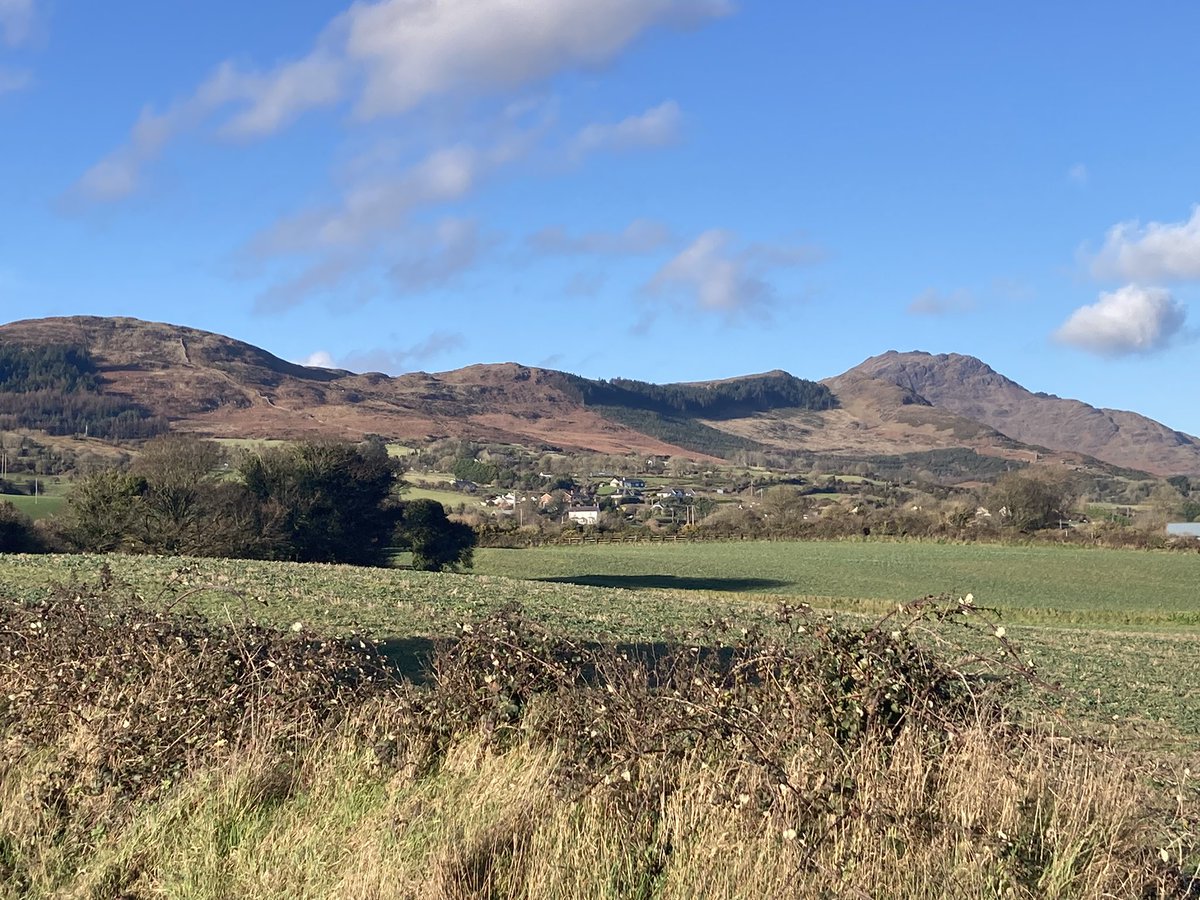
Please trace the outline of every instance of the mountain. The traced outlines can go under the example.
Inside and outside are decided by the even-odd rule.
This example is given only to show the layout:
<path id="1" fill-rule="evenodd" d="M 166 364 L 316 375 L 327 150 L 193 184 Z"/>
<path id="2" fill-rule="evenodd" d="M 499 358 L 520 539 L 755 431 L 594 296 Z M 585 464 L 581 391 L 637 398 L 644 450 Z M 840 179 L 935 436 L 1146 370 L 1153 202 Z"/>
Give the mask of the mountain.
<path id="1" fill-rule="evenodd" d="M 972 356 L 891 351 L 871 358 L 839 378 L 866 378 L 893 385 L 930 403 L 935 408 L 982 423 L 1019 442 L 1059 450 L 1080 452 L 1119 466 L 1140 469 L 1159 474 L 1200 473 L 1200 438 L 1176 431 L 1134 412 L 1093 407 L 1079 401 L 1031 392 Z"/>
<path id="2" fill-rule="evenodd" d="M 740 450 L 771 450 L 858 458 L 962 450 L 985 457 L 1031 460 L 1047 456 L 1086 465 L 1099 461 L 1165 474 L 1200 473 L 1200 442 L 1140 416 L 1030 393 L 970 356 L 887 353 L 820 383 L 777 371 L 716 381 L 658 385 L 622 379 L 599 381 L 557 371 L 509 363 L 473 366 L 436 374 L 417 372 L 396 377 L 296 365 L 244 342 L 196 329 L 124 318 L 71 317 L 20 321 L 0 326 L 0 427 L 38 427 L 63 433 L 135 439 L 165 428 L 233 438 L 359 437 L 370 432 L 405 441 L 449 437 L 620 454 L 637 453 L 719 458 Z"/>

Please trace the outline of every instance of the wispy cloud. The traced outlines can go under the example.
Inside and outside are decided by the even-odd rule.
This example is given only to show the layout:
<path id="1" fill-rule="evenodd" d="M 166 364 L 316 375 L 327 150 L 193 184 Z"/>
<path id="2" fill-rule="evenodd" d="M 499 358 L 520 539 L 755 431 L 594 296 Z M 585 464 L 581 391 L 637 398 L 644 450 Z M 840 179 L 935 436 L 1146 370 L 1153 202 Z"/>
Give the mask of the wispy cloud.
<path id="1" fill-rule="evenodd" d="M 389 273 L 393 283 L 400 292 L 409 294 L 445 284 L 470 269 L 494 242 L 494 238 L 482 235 L 475 220 L 455 219 L 444 219 L 421 239 L 410 242 L 405 255 L 391 266 Z"/>
<path id="2" fill-rule="evenodd" d="M 0 47 L 16 48 L 28 42 L 32 37 L 36 11 L 33 0 L 0 0 Z M 23 66 L 5 65 L 0 58 L 0 96 L 16 93 L 27 89 L 34 84 L 34 72 Z"/>
<path id="3" fill-rule="evenodd" d="M 473 265 L 495 240 L 481 236 L 474 221 L 450 216 L 431 226 L 413 222 L 417 212 L 464 200 L 493 174 L 523 158 L 530 144 L 509 138 L 488 149 L 463 144 L 439 148 L 406 169 L 390 174 L 370 174 L 346 187 L 334 202 L 288 215 L 253 237 L 240 254 L 243 268 L 255 269 L 281 262 L 301 265 L 299 272 L 269 287 L 255 302 L 256 313 L 280 312 L 302 303 L 313 294 L 339 290 L 372 267 L 388 269 L 392 292 L 408 293 L 446 281 Z"/>
<path id="4" fill-rule="evenodd" d="M 1096 277 L 1105 278 L 1113 277 L 1135 281 L 1183 281 L 1200 280 L 1200 205 L 1193 208 L 1191 216 L 1187 221 L 1171 223 L 1150 222 L 1144 225 L 1137 221 L 1119 223 L 1108 231 L 1103 247 L 1091 260 L 1091 271 Z"/>
<path id="5" fill-rule="evenodd" d="M 382 372 L 395 375 L 411 371 L 413 367 L 464 345 L 465 341 L 463 334 L 453 332 L 435 331 L 419 342 L 406 347 L 379 347 L 351 352 L 339 361 L 327 350 L 318 350 L 297 362 L 301 365 L 331 369 L 346 369 L 353 372 Z"/>
<path id="6" fill-rule="evenodd" d="M 929 289 L 924 291 L 911 301 L 906 310 L 910 315 L 933 316 L 943 316 L 968 312 L 976 309 L 976 299 L 969 291 L 958 290 L 947 293 L 941 292 L 934 289 Z"/>
<path id="7" fill-rule="evenodd" d="M 35 13 L 34 0 L 0 0 L 0 38 L 7 46 L 18 46 L 26 42 L 31 37 Z"/>
<path id="8" fill-rule="evenodd" d="M 753 243 L 739 250 L 735 235 L 728 231 L 713 229 L 701 234 L 662 267 L 645 286 L 644 290 L 652 295 L 682 298 L 691 301 L 703 311 L 724 313 L 729 316 L 761 311 L 776 299 L 776 291 L 769 279 L 776 269 L 810 264 L 821 257 L 820 249 L 804 244 L 783 244 Z"/>
<path id="9" fill-rule="evenodd" d="M 207 126 L 228 138 L 259 138 L 275 133 L 311 110 L 348 104 L 359 121 L 401 115 L 429 101 L 445 96 L 482 97 L 519 89 L 563 71 L 599 66 L 611 60 L 642 34 L 655 27 L 690 28 L 732 11 L 729 0 L 529 0 L 517 4 L 508 0 L 381 0 L 355 3 L 328 24 L 308 55 L 265 70 L 248 69 L 230 62 L 221 63 L 190 95 L 175 100 L 164 109 L 144 108 L 127 141 L 89 169 L 71 192 L 76 199 L 99 202 L 119 200 L 139 189 L 143 170 L 180 134 Z M 678 127 L 679 108 L 669 103 L 611 126 L 591 126 L 578 136 L 587 150 L 661 143 Z M 12 9 L 6 30 L 18 28 L 18 13 L 30 0 L 0 0 Z"/>
<path id="10" fill-rule="evenodd" d="M 346 368 L 358 372 L 377 371 L 389 374 L 403 374 L 424 363 L 464 345 L 466 340 L 460 332 L 435 331 L 423 340 L 407 347 L 380 347 L 348 354 L 343 361 Z"/>
<path id="11" fill-rule="evenodd" d="M 1115 357 L 1151 353 L 1165 349 L 1183 332 L 1187 309 L 1165 289 L 1128 285 L 1110 293 L 1102 293 L 1097 303 L 1077 309 L 1055 333 L 1056 341 L 1102 356 Z"/>
<path id="12" fill-rule="evenodd" d="M 676 142 L 680 134 L 682 115 L 678 104 L 673 101 L 667 101 L 638 115 L 630 116 L 619 122 L 610 124 L 600 123 L 589 124 L 579 132 L 572 143 L 572 157 L 578 160 L 589 154 L 602 150 L 613 151 L 660 147 Z"/>
<path id="13" fill-rule="evenodd" d="M 733 11 L 728 0 L 525 0 L 443 0 L 435 5 L 416 0 L 387 0 L 375 4 L 356 4 L 344 15 L 346 57 L 364 70 L 365 83 L 356 105 L 357 115 L 366 118 L 404 112 L 436 96 L 446 94 L 487 94 L 518 88 L 564 70 L 596 67 L 608 62 L 643 33 L 655 26 L 691 27 Z"/>
<path id="14" fill-rule="evenodd" d="M 675 239 L 670 229 L 663 223 L 648 219 L 638 218 L 618 232 L 594 231 L 572 235 L 561 225 L 549 226 L 526 237 L 526 246 L 535 253 L 546 255 L 634 255 L 652 253 L 662 249 L 672 243 Z"/>
<path id="15" fill-rule="evenodd" d="M 254 238 L 248 248 L 253 255 L 265 257 L 363 247 L 372 243 L 382 233 L 392 232 L 404 226 L 415 209 L 462 199 L 477 187 L 482 180 L 512 159 L 464 144 L 437 149 L 410 168 L 391 176 L 383 175 L 369 177 L 348 187 L 334 204 L 316 207 L 285 217 Z"/>
<path id="16" fill-rule="evenodd" d="M 1070 183 L 1079 187 L 1083 187 L 1088 184 L 1090 177 L 1090 173 L 1088 167 L 1082 163 L 1075 163 L 1068 168 L 1067 173 L 1067 179 Z"/>
<path id="17" fill-rule="evenodd" d="M 367 256 L 360 252 L 335 253 L 320 257 L 290 276 L 278 281 L 265 290 L 255 299 L 253 311 L 258 314 L 270 314 L 284 312 L 297 306 L 312 296 L 337 290 L 343 294 L 342 301 L 346 302 L 344 286 L 362 272 L 367 262 Z M 377 290 L 361 287 L 353 292 L 359 302 L 368 300 Z"/>

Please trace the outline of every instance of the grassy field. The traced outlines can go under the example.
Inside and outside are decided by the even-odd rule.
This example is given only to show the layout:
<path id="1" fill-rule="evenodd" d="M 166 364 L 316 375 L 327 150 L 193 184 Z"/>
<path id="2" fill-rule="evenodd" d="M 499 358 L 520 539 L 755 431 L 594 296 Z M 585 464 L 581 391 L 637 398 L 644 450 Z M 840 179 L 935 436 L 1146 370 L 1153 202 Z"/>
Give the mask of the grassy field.
<path id="1" fill-rule="evenodd" d="M 42 519 L 58 513 L 61 509 L 66 499 L 64 495 L 56 495 L 52 494 L 35 497 L 24 495 L 0 495 L 0 500 L 11 502 L 17 508 L 33 519 Z"/>
<path id="2" fill-rule="evenodd" d="M 20 664 L 0 667 L 0 694 L 51 728 L 31 751 L 0 756 L 0 896 L 395 897 L 452 900 L 483 896 L 624 898 L 773 897 L 1192 897 L 1200 842 L 1193 813 L 1200 795 L 1200 631 L 1192 622 L 1197 557 L 1150 553 L 920 544 L 765 544 L 481 551 L 480 574 L 427 573 L 342 566 L 156 557 L 0 555 L 0 594 L 10 598 L 59 598 L 64 617 L 9 626 L 14 656 L 47 679 L 22 688 Z M 970 711 L 962 721 L 910 719 L 896 744 L 882 738 L 826 753 L 815 732 L 788 719 L 804 692 L 772 697 L 773 677 L 745 682 L 766 691 L 734 704 L 687 668 L 694 644 L 733 641 L 695 626 L 717 617 L 770 630 L 781 599 L 819 606 L 800 641 L 820 636 L 823 621 L 875 619 L 898 601 L 942 590 L 967 591 L 1004 610 L 1007 633 L 1060 689 L 1033 688 L 1006 702 L 1003 723 Z M 411 694 L 354 702 L 342 723 L 320 727 L 306 705 L 310 670 L 329 633 L 370 633 L 397 662 L 414 664 L 446 636 L 482 641 L 429 703 Z M 569 675 L 521 707 L 491 687 L 498 672 L 538 661 L 539 639 L 521 644 L 516 629 L 463 628 L 511 602 L 558 635 L 607 641 L 614 672 L 650 645 L 674 644 L 683 679 L 660 695 L 643 690 L 646 680 L 572 687 Z M 154 606 L 202 611 L 215 621 L 272 623 L 313 657 L 299 668 L 249 650 L 250 629 L 219 646 L 146 638 L 138 622 L 105 627 L 100 617 L 71 632 L 76 611 L 113 602 L 125 610 L 138 595 Z M 996 632 L 927 623 L 911 633 L 957 669 L 999 649 Z M 203 677 L 215 678 L 212 697 L 236 709 L 231 692 L 262 700 L 229 725 L 234 742 L 209 735 Z M 166 759 L 182 734 L 197 742 L 188 768 L 141 779 L 142 741 Z M 90 652 L 122 675 L 99 679 L 75 663 L 90 637 Z M 784 769 L 754 754 L 767 736 L 787 742 Z M 247 686 L 212 672 L 215 660 L 242 674 L 244 658 L 257 681 Z M 75 709 L 71 685 L 89 697 L 88 715 L 62 723 L 60 709 Z M 448 720 L 467 700 L 480 710 L 446 738 Z M 105 598 L 63 585 L 96 584 L 102 572 L 114 590 Z M 706 749 L 672 746 L 676 735 L 693 733 Z M 97 791 L 96 759 L 115 786 Z M 72 802 L 56 802 L 54 777 Z"/>
<path id="3" fill-rule="evenodd" d="M 1200 740 L 1200 641 L 1199 556 L 1149 552 L 931 544 L 741 543 L 724 545 L 620 546 L 478 552 L 476 574 L 437 574 L 323 565 L 143 557 L 0 557 L 0 586 L 24 596 L 42 596 L 50 584 L 94 580 L 103 564 L 142 596 L 166 600 L 183 592 L 206 613 L 288 625 L 296 620 L 342 633 L 357 631 L 395 638 L 401 651 L 426 647 L 429 639 L 454 634 L 460 623 L 481 617 L 508 603 L 520 603 L 531 616 L 564 633 L 590 639 L 648 642 L 676 639 L 699 622 L 718 614 L 746 624 L 768 623 L 782 599 L 844 614 L 879 616 L 903 601 L 938 592 L 973 593 L 979 605 L 999 607 L 1009 632 L 1039 664 L 1046 679 L 1064 684 L 1063 693 L 1040 698 L 1045 706 L 1126 739 L 1146 743 Z"/>
<path id="4" fill-rule="evenodd" d="M 927 594 L 972 592 L 981 604 L 998 606 L 1012 623 L 1095 627 L 1200 629 L 1200 554 L 1037 546 L 861 541 L 841 542 L 759 542 L 599 545 L 576 547 L 548 547 L 517 550 L 485 549 L 476 552 L 475 571 L 484 574 L 604 587 L 655 588 L 799 596 L 822 599 L 828 607 L 874 613 Z"/>
<path id="5" fill-rule="evenodd" d="M 0 501 L 9 501 L 20 510 L 34 519 L 46 518 L 60 511 L 71 488 L 70 481 L 38 478 L 39 496 L 0 494 Z M 12 479 L 30 485 L 32 478 L 19 476 Z"/>
<path id="6" fill-rule="evenodd" d="M 403 490 L 402 499 L 406 500 L 421 499 L 431 499 L 439 502 L 450 510 L 455 510 L 460 504 L 465 504 L 469 507 L 477 506 L 480 498 L 475 495 L 455 491 L 421 487 L 411 486 Z"/>

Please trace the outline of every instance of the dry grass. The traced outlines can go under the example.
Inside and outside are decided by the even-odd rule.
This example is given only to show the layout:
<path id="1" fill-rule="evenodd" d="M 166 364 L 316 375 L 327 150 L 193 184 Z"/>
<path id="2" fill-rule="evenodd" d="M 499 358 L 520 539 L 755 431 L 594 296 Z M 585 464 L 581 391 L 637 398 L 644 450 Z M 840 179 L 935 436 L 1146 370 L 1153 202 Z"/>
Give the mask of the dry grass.
<path id="1" fill-rule="evenodd" d="M 866 632 L 841 631 L 789 610 L 782 615 L 801 642 L 785 646 L 747 635 L 718 651 L 685 645 L 656 657 L 565 641 L 510 613 L 463 627 L 463 638 L 439 651 L 426 687 L 385 681 L 366 653 L 297 633 L 207 624 L 192 617 L 124 608 L 116 621 L 102 595 L 68 598 L 58 617 L 45 605 L 8 605 L 0 625 L 0 898 L 158 898 L 585 898 L 1184 898 L 1200 896 L 1197 774 L 1011 719 L 999 694 L 959 665 L 927 653 L 905 636 L 920 612 L 947 613 L 935 604 Z M 181 759 L 164 750 L 161 711 L 179 692 L 180 678 L 239 700 L 220 714 L 223 742 L 201 742 Z M 87 622 L 113 627 L 102 641 L 68 641 L 47 633 Z M 172 764 L 162 771 L 113 755 L 113 744 L 160 754 Z M 180 726 L 213 720 L 206 705 L 189 701 L 174 713 Z M 128 716 L 132 685 L 113 673 L 114 660 L 138 673 L 140 713 Z M 43 706 L 73 710 L 49 730 Z M 131 661 L 139 645 L 153 651 L 140 671 Z M 225 652 L 225 666 L 209 660 L 214 648 Z"/>
<path id="2" fill-rule="evenodd" d="M 632 779 L 565 798 L 555 787 L 558 760 L 553 749 L 524 742 L 500 754 L 477 736 L 465 736 L 450 748 L 434 773 L 417 766 L 383 767 L 350 727 L 323 739 L 294 760 L 251 747 L 216 767 L 196 773 L 170 795 L 138 810 L 125 826 L 74 846 L 59 846 L 25 799 L 39 785 L 39 765 L 31 759 L 4 769 L 2 828 L 9 844 L 32 849 L 20 883 L 10 880 L 5 896 L 256 898 L 501 898 L 1024 897 L 1068 898 L 1196 896 L 1159 856 L 1164 833 L 1176 826 L 1130 764 L 1077 744 L 1028 739 L 1013 747 L 1009 728 L 971 726 L 934 755 L 926 739 L 908 732 L 895 745 L 866 745 L 834 767 L 837 774 L 858 784 L 859 810 L 823 823 L 804 822 L 805 811 L 786 799 L 766 811 L 739 799 L 752 789 L 742 774 L 696 758 L 668 774 L 647 762 Z M 636 790 L 635 779 L 663 779 L 673 784 L 632 809 L 621 794 Z M 813 761 L 798 755 L 788 763 L 792 780 L 815 777 Z M 389 713 L 381 708 L 363 712 L 375 726 Z M 815 825 L 822 836 L 818 843 L 797 838 Z M 730 783 L 742 788 L 731 801 Z"/>

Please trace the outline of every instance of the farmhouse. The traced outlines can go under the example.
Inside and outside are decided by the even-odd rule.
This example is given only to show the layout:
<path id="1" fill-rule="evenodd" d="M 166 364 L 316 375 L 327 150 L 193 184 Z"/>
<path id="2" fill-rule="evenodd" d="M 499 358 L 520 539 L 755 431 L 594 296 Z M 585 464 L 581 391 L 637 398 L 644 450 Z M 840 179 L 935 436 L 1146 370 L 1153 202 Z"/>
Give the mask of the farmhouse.
<path id="1" fill-rule="evenodd" d="M 573 507 L 568 510 L 567 515 L 569 521 L 576 524 L 583 525 L 597 525 L 599 522 L 600 511 L 598 506 L 589 506 L 587 507 Z"/>
<path id="2" fill-rule="evenodd" d="M 621 491 L 639 491 L 645 489 L 646 485 L 645 481 L 641 479 L 637 479 L 620 477 L 615 477 L 610 482 L 611 486 Z"/>

